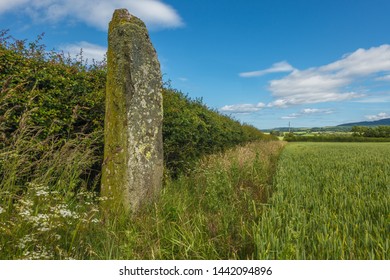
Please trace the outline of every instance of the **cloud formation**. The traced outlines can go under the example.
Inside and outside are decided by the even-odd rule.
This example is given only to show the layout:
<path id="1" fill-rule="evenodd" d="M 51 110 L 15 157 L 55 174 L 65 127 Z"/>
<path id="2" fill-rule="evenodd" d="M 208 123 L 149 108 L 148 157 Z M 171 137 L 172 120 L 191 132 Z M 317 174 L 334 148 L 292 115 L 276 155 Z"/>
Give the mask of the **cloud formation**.
<path id="1" fill-rule="evenodd" d="M 72 21 L 83 22 L 98 29 L 106 31 L 114 10 L 118 8 L 127 8 L 129 12 L 140 18 L 151 28 L 157 29 L 166 28 L 173 28 L 183 26 L 183 21 L 178 13 L 170 6 L 159 0 L 93 0 L 69 0 L 65 1 L 61 0 L 2 0 L 0 3 L 0 14 L 17 10 L 18 13 L 23 13 L 32 18 L 34 22 L 44 22 L 55 23 L 66 19 Z"/>
<path id="2" fill-rule="evenodd" d="M 381 81 L 390 81 L 390 75 L 384 75 L 386 76 L 381 76 L 376 78 L 376 80 Z"/>
<path id="3" fill-rule="evenodd" d="M 287 116 L 282 116 L 281 119 L 294 119 L 300 116 L 298 113 L 293 113 Z"/>
<path id="4" fill-rule="evenodd" d="M 239 73 L 239 76 L 244 78 L 257 77 L 272 73 L 285 72 L 290 72 L 294 70 L 295 70 L 290 64 L 285 61 L 281 61 L 283 62 L 278 62 L 274 64 L 270 68 L 263 70 L 248 72 Z"/>
<path id="5" fill-rule="evenodd" d="M 219 109 L 219 111 L 226 113 L 242 114 L 251 113 L 259 111 L 266 106 L 264 103 L 260 103 L 256 104 L 242 104 L 230 105 L 226 105 Z"/>
<path id="6" fill-rule="evenodd" d="M 59 47 L 65 52 L 63 53 L 68 53 L 73 57 L 80 55 L 80 51 L 82 50 L 82 55 L 84 60 L 88 59 L 88 63 L 91 63 L 93 60 L 98 61 L 103 61 L 105 57 L 107 49 L 104 47 L 90 43 L 85 41 L 83 41 L 73 44 L 69 44 L 61 46 Z"/>
<path id="7" fill-rule="evenodd" d="M 325 109 L 309 108 L 304 108 L 306 109 L 302 109 L 301 112 L 303 114 L 328 114 L 333 113 L 333 111 L 329 109 Z"/>
<path id="8" fill-rule="evenodd" d="M 390 114 L 383 112 L 380 113 L 376 115 L 367 115 L 366 118 L 371 121 L 375 121 L 383 119 L 390 118 Z"/>
<path id="9" fill-rule="evenodd" d="M 269 73 L 282 72 L 292 72 L 280 79 L 274 79 L 269 82 L 268 88 L 275 100 L 267 104 L 267 107 L 287 107 L 293 105 L 322 103 L 325 102 L 336 102 L 355 99 L 366 95 L 358 91 L 356 84 L 363 80 L 373 83 L 379 81 L 390 81 L 390 45 L 380 45 L 382 46 L 365 49 L 359 49 L 352 53 L 344 55 L 342 58 L 332 63 L 322 66 L 309 68 L 305 70 L 299 70 L 284 61 L 276 63 L 271 67 L 267 69 L 259 71 L 240 73 L 238 76 L 248 78 L 261 76 Z"/>
<path id="10" fill-rule="evenodd" d="M 29 0 L 4 0 L 0 1 L 0 14 L 21 6 L 26 4 Z"/>
<path id="11" fill-rule="evenodd" d="M 357 100 L 353 102 L 362 103 L 386 103 L 390 102 L 390 94 L 388 93 L 381 93 L 380 95 L 374 96 L 370 96 L 366 98 Z"/>
<path id="12" fill-rule="evenodd" d="M 306 109 L 302 109 L 299 113 L 293 113 L 287 116 L 280 117 L 283 119 L 293 119 L 304 116 L 316 114 L 321 114 L 319 115 L 328 114 L 332 114 L 333 112 L 333 110 L 329 109 L 308 108 L 304 108 Z"/>
<path id="13" fill-rule="evenodd" d="M 361 97 L 363 94 L 350 90 L 345 90 L 349 87 L 353 88 L 353 84 L 359 81 L 359 79 L 372 79 L 372 75 L 380 75 L 381 73 L 390 71 L 390 45 L 383 45 L 378 47 L 373 47 L 369 49 L 359 49 L 352 53 L 345 55 L 342 59 L 324 66 L 311 68 L 302 71 L 296 70 L 284 78 L 270 81 L 269 88 L 273 96 L 277 98 L 274 102 L 270 103 L 269 106 L 286 106 L 300 104 L 308 104 L 335 101 L 341 101 Z"/>

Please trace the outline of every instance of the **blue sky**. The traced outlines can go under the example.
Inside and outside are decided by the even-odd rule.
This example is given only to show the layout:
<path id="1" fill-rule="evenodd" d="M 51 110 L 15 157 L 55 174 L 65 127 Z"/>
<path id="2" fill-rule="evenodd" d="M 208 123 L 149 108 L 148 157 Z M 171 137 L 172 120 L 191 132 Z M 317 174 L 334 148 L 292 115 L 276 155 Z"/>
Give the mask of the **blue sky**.
<path id="1" fill-rule="evenodd" d="M 201 97 L 208 106 L 259 128 L 269 128 L 285 126 L 306 127 L 336 125 L 341 123 L 385 118 L 390 117 L 390 0 L 243 0 L 239 1 L 225 0 L 160 0 L 0 0 L 0 29 L 10 29 L 10 34 L 19 39 L 34 39 L 39 34 L 45 32 L 44 42 L 49 49 L 53 48 L 75 54 L 82 48 L 85 57 L 99 59 L 103 58 L 107 45 L 107 26 L 115 8 L 125 8 L 146 22 L 153 43 L 157 51 L 165 80 L 170 80 L 172 86 L 194 98 Z"/>

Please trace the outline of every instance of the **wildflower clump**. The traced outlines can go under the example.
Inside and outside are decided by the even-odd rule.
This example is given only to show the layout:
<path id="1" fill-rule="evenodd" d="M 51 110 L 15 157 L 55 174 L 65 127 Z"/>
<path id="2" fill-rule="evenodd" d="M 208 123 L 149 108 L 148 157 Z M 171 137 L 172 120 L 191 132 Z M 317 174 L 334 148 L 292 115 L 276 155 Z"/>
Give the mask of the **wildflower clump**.
<path id="1" fill-rule="evenodd" d="M 80 238 L 82 238 L 84 232 L 92 230 L 100 222 L 98 204 L 99 199 L 92 191 L 81 190 L 76 193 L 65 195 L 59 191 L 55 190 L 51 190 L 48 186 L 36 183 L 27 183 L 26 192 L 13 199 L 15 203 L 11 203 L 7 212 L 4 206 L 0 206 L 0 219 L 1 243 L 4 247 L 0 254 L 2 256 L 2 251 L 7 251 L 12 252 L 12 258 L 17 259 L 70 259 L 85 258 L 93 253 Z M 0 257 L 9 259 L 10 256 L 4 256 Z"/>

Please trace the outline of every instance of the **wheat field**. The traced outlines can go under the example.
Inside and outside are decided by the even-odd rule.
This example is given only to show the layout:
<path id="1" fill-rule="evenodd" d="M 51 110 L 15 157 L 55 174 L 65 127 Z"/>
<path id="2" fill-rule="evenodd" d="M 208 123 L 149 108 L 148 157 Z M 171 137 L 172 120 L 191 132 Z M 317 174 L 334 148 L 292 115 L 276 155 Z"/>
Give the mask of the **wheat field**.
<path id="1" fill-rule="evenodd" d="M 390 214 L 389 210 L 390 194 L 390 145 L 385 143 L 289 143 L 281 155 L 274 183 L 276 190 L 269 202 L 269 209 L 263 213 L 260 223 L 254 225 L 254 234 L 257 246 L 257 257 L 270 259 L 389 259 Z"/>

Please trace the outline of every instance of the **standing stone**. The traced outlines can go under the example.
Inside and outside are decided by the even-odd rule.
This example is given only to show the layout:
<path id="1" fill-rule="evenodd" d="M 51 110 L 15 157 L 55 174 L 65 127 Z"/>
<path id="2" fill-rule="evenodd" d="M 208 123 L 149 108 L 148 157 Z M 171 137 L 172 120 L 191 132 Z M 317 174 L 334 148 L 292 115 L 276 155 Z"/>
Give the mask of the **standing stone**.
<path id="1" fill-rule="evenodd" d="M 145 24 L 139 19 L 131 14 L 125 9 L 120 9 L 115 11 L 109 26 L 108 38 L 106 103 L 104 141 L 105 141 L 101 191 L 103 196 L 109 197 L 105 207 L 136 211 L 138 210 L 143 201 L 154 196 L 161 187 L 163 170 L 162 121 L 163 116 L 162 105 L 162 80 L 159 63 L 156 52 L 151 43 Z"/>

